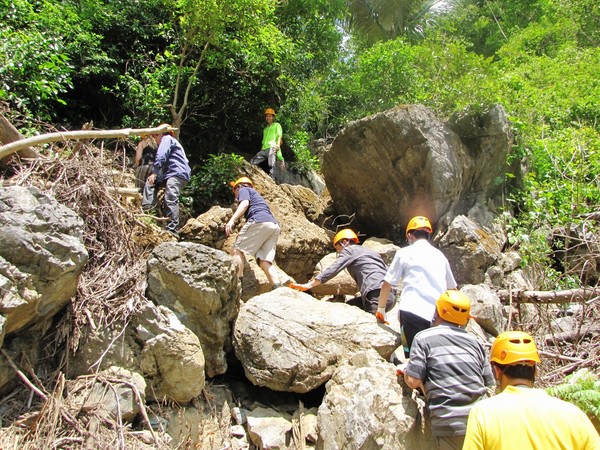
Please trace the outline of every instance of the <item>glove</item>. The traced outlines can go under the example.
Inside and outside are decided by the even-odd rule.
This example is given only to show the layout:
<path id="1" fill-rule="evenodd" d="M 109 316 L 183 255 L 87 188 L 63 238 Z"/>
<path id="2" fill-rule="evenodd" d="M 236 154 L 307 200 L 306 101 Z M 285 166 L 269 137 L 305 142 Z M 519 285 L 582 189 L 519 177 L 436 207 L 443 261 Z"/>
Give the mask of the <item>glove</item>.
<path id="1" fill-rule="evenodd" d="M 378 308 L 375 316 L 378 321 L 383 323 L 389 325 L 389 323 L 390 322 L 386 321 L 386 317 L 385 308 Z"/>
<path id="2" fill-rule="evenodd" d="M 309 290 L 309 288 L 302 284 L 289 283 L 288 287 L 301 291 L 305 291 Z"/>
<path id="3" fill-rule="evenodd" d="M 405 371 L 408 364 L 408 362 L 404 362 L 396 366 L 396 373 L 398 376 L 403 375 Z"/>

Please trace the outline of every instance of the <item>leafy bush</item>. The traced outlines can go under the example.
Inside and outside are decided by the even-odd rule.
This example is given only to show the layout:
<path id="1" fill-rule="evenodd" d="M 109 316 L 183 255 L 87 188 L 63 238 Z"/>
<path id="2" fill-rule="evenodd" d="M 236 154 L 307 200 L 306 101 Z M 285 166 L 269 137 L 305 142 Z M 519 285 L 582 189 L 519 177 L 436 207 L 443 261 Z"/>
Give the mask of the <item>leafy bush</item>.
<path id="1" fill-rule="evenodd" d="M 600 381 L 597 375 L 586 369 L 581 369 L 565 378 L 565 383 L 553 387 L 547 388 L 547 392 L 551 395 L 574 404 L 577 406 L 589 416 L 598 423 L 600 420 Z"/>
<path id="2" fill-rule="evenodd" d="M 202 213 L 215 204 L 231 202 L 232 198 L 229 182 L 236 178 L 239 174 L 239 169 L 243 166 L 244 157 L 233 153 L 231 154 L 211 154 L 206 161 L 197 174 L 192 175 L 189 183 L 186 187 L 182 200 L 186 204 L 192 207 L 194 214 Z"/>
<path id="3" fill-rule="evenodd" d="M 293 161 L 289 163 L 288 167 L 289 169 L 298 173 L 306 173 L 312 170 L 318 171 L 320 169 L 319 158 L 312 154 L 308 146 L 308 142 L 310 137 L 307 132 L 300 131 L 295 133 L 290 137 L 288 142 L 294 153 Z"/>

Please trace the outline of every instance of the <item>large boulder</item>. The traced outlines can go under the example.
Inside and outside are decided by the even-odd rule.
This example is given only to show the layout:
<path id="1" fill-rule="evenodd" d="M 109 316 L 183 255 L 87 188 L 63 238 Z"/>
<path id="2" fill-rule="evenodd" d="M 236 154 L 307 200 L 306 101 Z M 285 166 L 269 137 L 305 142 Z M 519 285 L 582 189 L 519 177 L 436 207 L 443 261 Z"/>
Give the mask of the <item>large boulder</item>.
<path id="1" fill-rule="evenodd" d="M 159 401 L 168 400 L 173 400 L 181 404 L 189 402 L 201 393 L 205 385 L 204 364 L 204 356 L 198 337 L 188 329 L 182 326 L 179 330 L 161 334 L 147 341 L 142 350 L 140 358 L 140 366 L 144 376 L 150 380 L 149 397 Z"/>
<path id="2" fill-rule="evenodd" d="M 318 411 L 318 424 L 319 436 L 316 448 L 321 450 L 350 449 L 374 450 L 379 449 L 409 449 L 413 450 L 431 448 L 431 444 L 419 446 L 418 433 L 416 429 L 418 410 L 414 401 L 408 396 L 403 395 L 403 388 L 399 383 L 393 365 L 385 361 L 373 350 L 366 350 L 353 354 L 349 359 L 339 366 L 326 385 L 326 394 Z"/>
<path id="3" fill-rule="evenodd" d="M 448 259 L 455 279 L 460 284 L 478 284 L 485 282 L 487 270 L 498 263 L 504 243 L 504 238 L 502 234 L 482 226 L 467 216 L 459 215 L 452 222 L 445 233 L 439 241 L 439 248 Z"/>
<path id="4" fill-rule="evenodd" d="M 488 286 L 483 284 L 479 285 L 465 285 L 461 287 L 461 291 L 471 300 L 471 316 L 485 331 L 495 337 L 506 328 L 506 320 L 504 317 L 504 308 L 499 298 L 493 290 Z"/>
<path id="5" fill-rule="evenodd" d="M 281 288 L 256 297 L 243 304 L 235 324 L 233 341 L 235 353 L 242 364 L 247 378 L 254 384 L 279 391 L 304 393 L 312 390 L 328 381 L 338 364 L 351 354 L 363 349 L 373 348 L 386 360 L 401 343 L 400 335 L 388 327 L 378 323 L 374 316 L 356 307 L 344 304 L 319 301 L 306 294 L 287 288 Z"/>
<path id="6" fill-rule="evenodd" d="M 508 170 L 505 161 L 512 142 L 511 128 L 505 113 L 499 106 L 482 113 L 458 116 L 446 123 L 437 118 L 430 109 L 418 105 L 404 105 L 350 123 L 340 132 L 323 158 L 323 173 L 338 214 L 356 215 L 357 226 L 366 234 L 386 237 L 398 242 L 404 239 L 404 229 L 413 215 L 427 215 L 435 225 L 446 216 L 451 217 L 465 213 L 478 202 L 488 204 L 489 199 L 493 200 L 502 186 L 497 182 Z"/>
<path id="7" fill-rule="evenodd" d="M 156 247 L 148 261 L 148 285 L 146 296 L 156 304 L 165 306 L 174 312 L 180 321 L 200 339 L 206 362 L 206 372 L 209 377 L 225 373 L 227 366 L 225 355 L 225 347 L 229 339 L 232 322 L 237 313 L 239 301 L 239 283 L 236 274 L 237 270 L 232 258 L 223 252 L 203 245 L 187 242 L 166 242 Z"/>
<path id="8" fill-rule="evenodd" d="M 157 306 L 148 301 L 142 301 L 127 323 L 116 321 L 94 330 L 90 330 L 80 338 L 78 349 L 71 358 L 68 368 L 68 375 L 72 377 L 88 375 L 92 370 L 103 370 L 115 365 L 143 375 L 146 385 L 145 397 L 160 400 L 167 398 L 184 404 L 199 396 L 205 384 L 205 366 L 204 355 L 198 337 L 182 324 L 174 313 L 165 306 Z"/>
<path id="9" fill-rule="evenodd" d="M 9 334 L 21 330 L 27 325 L 37 321 L 50 318 L 64 307 L 76 293 L 78 278 L 88 260 L 88 254 L 83 241 L 84 222 L 76 213 L 59 203 L 53 198 L 32 187 L 12 186 L 0 189 L 0 288 L 0 312 L 6 319 L 4 333 Z"/>

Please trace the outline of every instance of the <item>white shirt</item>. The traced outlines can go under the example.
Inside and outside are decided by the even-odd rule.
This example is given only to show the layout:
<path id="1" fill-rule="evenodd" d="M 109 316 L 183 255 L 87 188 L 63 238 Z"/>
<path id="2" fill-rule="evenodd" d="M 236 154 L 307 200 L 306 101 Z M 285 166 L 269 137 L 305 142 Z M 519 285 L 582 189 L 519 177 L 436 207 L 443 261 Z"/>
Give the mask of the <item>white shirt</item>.
<path id="1" fill-rule="evenodd" d="M 432 320 L 435 309 L 435 304 L 440 295 L 448 289 L 455 289 L 457 285 L 447 259 L 439 250 L 435 248 L 425 239 L 419 239 L 412 244 L 397 251 L 384 279 L 393 286 L 397 285 L 399 281 L 403 279 L 403 287 L 400 302 L 400 310 L 412 313 L 426 320 Z"/>

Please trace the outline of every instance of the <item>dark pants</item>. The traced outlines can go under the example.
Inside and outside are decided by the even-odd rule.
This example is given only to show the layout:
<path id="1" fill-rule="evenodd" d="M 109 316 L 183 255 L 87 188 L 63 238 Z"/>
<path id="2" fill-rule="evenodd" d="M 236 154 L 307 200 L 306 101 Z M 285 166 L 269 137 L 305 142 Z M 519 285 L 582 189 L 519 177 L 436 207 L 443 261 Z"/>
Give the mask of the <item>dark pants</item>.
<path id="1" fill-rule="evenodd" d="M 405 357 L 409 358 L 412 343 L 416 334 L 421 331 L 430 328 L 431 322 L 424 319 L 423 318 L 412 313 L 400 310 L 399 315 L 401 327 L 402 338 L 404 349 Z"/>
<path id="2" fill-rule="evenodd" d="M 365 311 L 374 314 L 377 312 L 380 293 L 380 289 L 374 289 L 376 290 L 369 291 L 366 295 L 366 299 L 361 296 L 360 297 L 356 297 L 346 302 L 348 304 L 359 307 Z M 395 303 L 395 294 L 392 292 L 390 292 L 386 305 L 386 311 L 392 309 Z"/>
<path id="3" fill-rule="evenodd" d="M 465 434 L 460 436 L 438 436 L 434 437 L 435 442 L 437 450 L 462 450 L 465 438 Z"/>
<path id="4" fill-rule="evenodd" d="M 187 181 L 182 178 L 176 177 L 169 177 L 165 183 L 165 208 L 167 216 L 170 220 L 166 226 L 166 230 L 175 233 L 177 232 L 179 225 L 179 196 L 182 189 L 187 185 Z M 156 183 L 151 187 L 147 181 L 143 189 L 142 209 L 146 211 L 153 209 L 157 206 L 157 190 L 161 187 Z"/>

